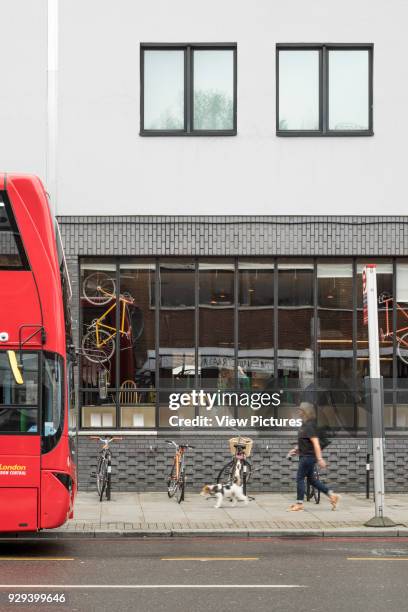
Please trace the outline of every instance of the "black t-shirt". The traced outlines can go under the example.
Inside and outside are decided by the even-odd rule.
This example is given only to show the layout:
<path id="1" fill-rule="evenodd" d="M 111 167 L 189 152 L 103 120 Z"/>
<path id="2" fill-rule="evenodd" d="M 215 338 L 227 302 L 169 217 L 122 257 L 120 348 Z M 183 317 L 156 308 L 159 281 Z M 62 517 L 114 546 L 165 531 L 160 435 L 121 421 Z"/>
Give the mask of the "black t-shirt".
<path id="1" fill-rule="evenodd" d="M 317 425 L 315 420 L 308 420 L 303 423 L 298 433 L 298 447 L 300 456 L 315 456 L 314 446 L 309 438 L 318 437 Z"/>

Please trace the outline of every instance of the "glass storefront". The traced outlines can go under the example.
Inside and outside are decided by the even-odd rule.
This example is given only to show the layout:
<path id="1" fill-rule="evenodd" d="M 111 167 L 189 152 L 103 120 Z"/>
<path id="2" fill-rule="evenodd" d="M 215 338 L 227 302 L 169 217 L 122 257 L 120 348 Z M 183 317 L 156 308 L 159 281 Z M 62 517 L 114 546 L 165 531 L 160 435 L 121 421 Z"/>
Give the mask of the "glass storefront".
<path id="1" fill-rule="evenodd" d="M 408 429 L 408 262 L 401 259 L 323 258 L 189 258 L 85 258 L 81 260 L 80 310 L 81 314 L 81 424 L 83 428 L 145 429 L 169 426 L 169 394 L 200 389 L 211 391 L 280 392 L 282 405 L 272 408 L 275 417 L 292 416 L 301 401 L 310 400 L 317 405 L 320 422 L 343 429 L 365 427 L 365 419 L 362 401 L 369 366 L 367 328 L 363 325 L 362 272 L 365 263 L 376 263 L 379 305 L 380 360 L 385 392 L 385 426 L 394 429 Z M 206 406 L 185 404 L 178 412 L 179 416 L 191 418 L 206 413 Z M 249 408 L 232 406 L 223 413 L 235 416 L 247 416 Z"/>

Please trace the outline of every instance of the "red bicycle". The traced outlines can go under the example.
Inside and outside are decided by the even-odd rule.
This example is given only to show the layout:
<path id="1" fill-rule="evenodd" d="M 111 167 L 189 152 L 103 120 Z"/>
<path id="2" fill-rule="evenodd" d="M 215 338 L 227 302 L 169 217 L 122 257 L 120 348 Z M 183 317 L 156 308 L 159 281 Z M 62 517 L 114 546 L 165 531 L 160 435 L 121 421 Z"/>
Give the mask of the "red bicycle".
<path id="1" fill-rule="evenodd" d="M 401 327 L 393 331 L 392 328 L 392 322 L 393 304 L 394 298 L 386 293 L 384 293 L 379 296 L 378 302 L 385 305 L 385 331 L 380 327 L 380 337 L 382 342 L 387 339 L 391 339 L 395 336 L 397 343 L 397 353 L 399 357 L 404 363 L 408 364 L 408 323 L 405 327 Z M 396 308 L 399 313 L 408 320 L 408 310 L 404 308 L 396 301 Z"/>

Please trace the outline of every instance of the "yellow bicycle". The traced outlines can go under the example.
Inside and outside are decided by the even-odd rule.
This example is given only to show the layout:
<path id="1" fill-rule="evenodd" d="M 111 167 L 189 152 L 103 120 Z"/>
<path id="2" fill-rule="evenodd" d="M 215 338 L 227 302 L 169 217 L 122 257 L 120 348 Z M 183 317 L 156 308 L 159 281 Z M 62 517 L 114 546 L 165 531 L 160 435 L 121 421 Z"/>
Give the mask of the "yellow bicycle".
<path id="1" fill-rule="evenodd" d="M 135 299 L 129 294 L 120 294 L 117 302 L 115 282 L 106 273 L 98 272 L 91 275 L 85 280 L 83 288 L 84 297 L 93 305 L 105 305 L 113 302 L 103 313 L 88 326 L 87 331 L 82 340 L 82 354 L 90 361 L 94 363 L 103 363 L 110 360 L 115 352 L 116 344 L 115 339 L 117 335 L 125 338 L 129 341 L 127 348 L 131 348 L 140 337 L 143 331 L 143 312 L 135 306 Z M 120 311 L 119 316 L 120 324 L 118 328 L 110 323 L 111 319 L 116 317 L 116 310 L 118 302 Z"/>

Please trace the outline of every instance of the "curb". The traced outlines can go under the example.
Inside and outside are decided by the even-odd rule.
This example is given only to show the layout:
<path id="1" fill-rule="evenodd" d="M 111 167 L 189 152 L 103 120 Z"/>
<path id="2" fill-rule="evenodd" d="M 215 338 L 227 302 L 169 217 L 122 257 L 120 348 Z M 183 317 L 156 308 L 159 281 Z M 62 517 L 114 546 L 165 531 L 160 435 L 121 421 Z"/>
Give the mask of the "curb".
<path id="1" fill-rule="evenodd" d="M 159 530 L 111 530 L 97 529 L 86 531 L 71 531 L 67 530 L 43 531 L 36 533 L 7 533 L 0 534 L 0 540 L 21 539 L 47 539 L 45 540 L 88 538 L 166 538 L 211 537 L 270 538 L 332 538 L 345 537 L 349 538 L 376 537 L 408 537 L 408 528 L 365 528 L 305 529 L 260 530 L 256 529 L 226 529 L 222 530 L 210 529 L 181 529 Z"/>

